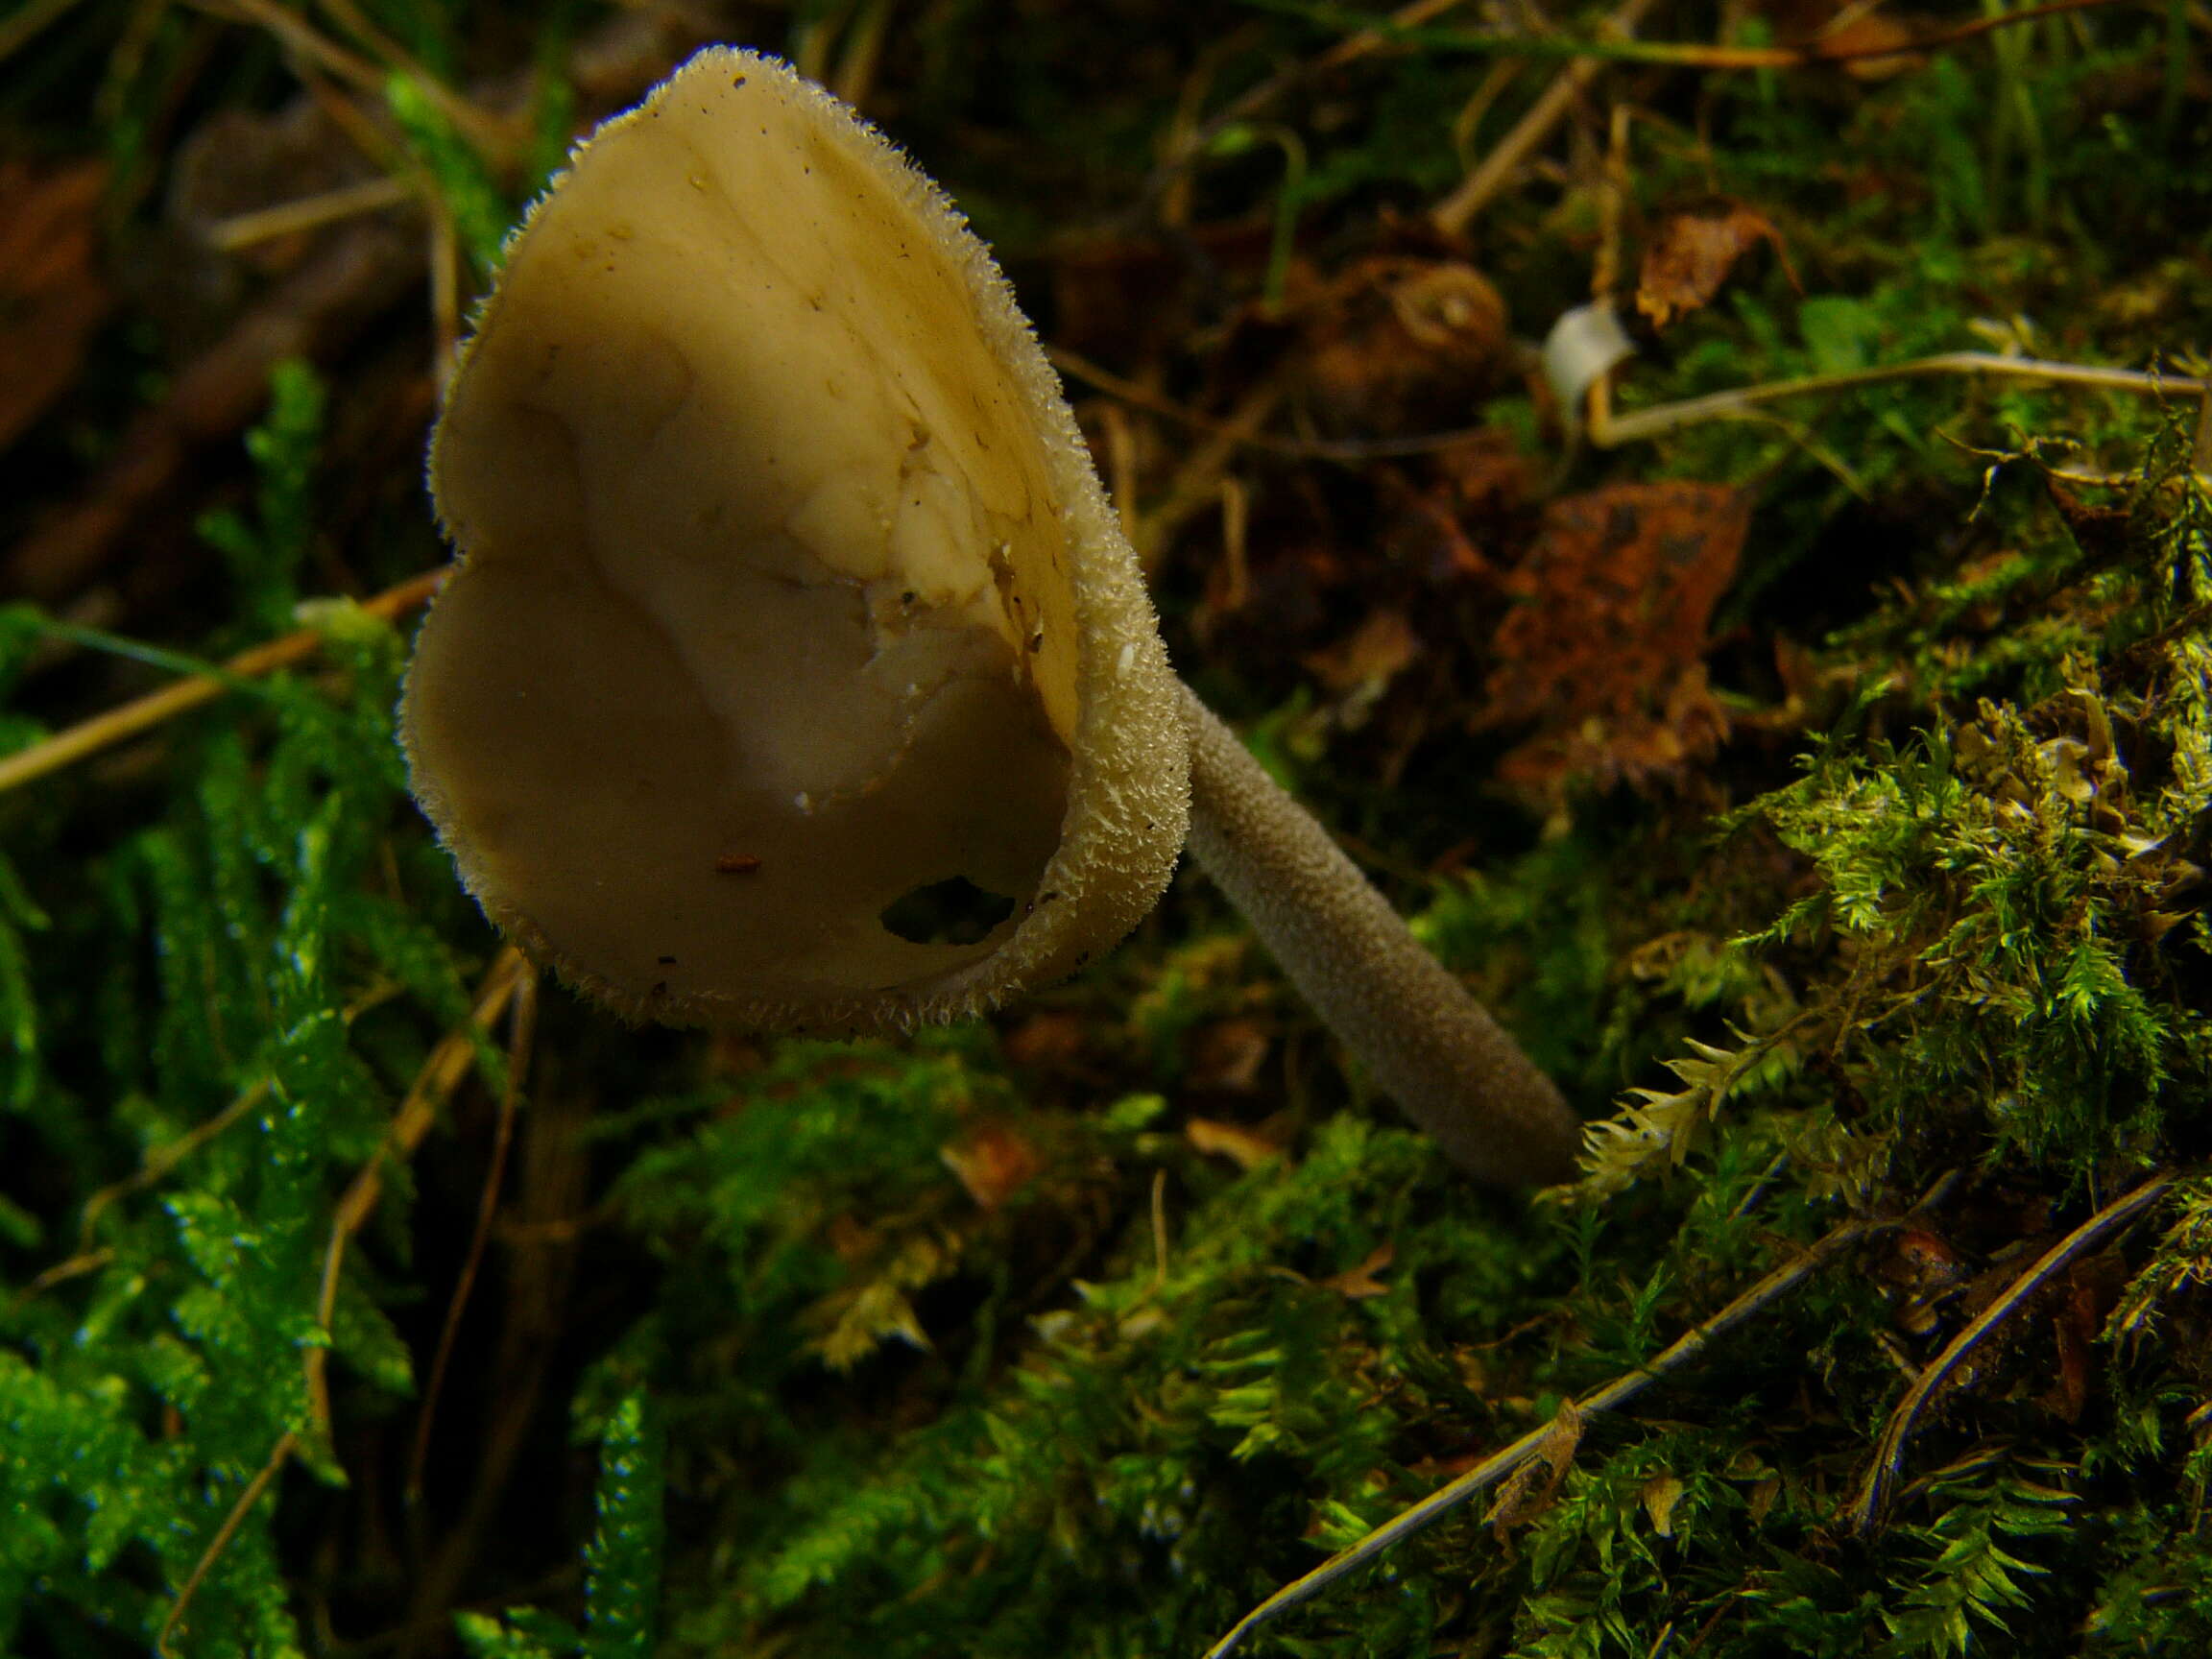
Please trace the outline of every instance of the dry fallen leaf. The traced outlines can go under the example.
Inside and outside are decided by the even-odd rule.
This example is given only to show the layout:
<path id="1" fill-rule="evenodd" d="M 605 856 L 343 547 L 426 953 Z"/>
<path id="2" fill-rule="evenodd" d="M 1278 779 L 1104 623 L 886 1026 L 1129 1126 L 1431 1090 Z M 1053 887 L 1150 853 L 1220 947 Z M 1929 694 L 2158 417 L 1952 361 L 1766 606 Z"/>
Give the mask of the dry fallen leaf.
<path id="1" fill-rule="evenodd" d="M 44 170 L 21 161 L 0 162 L 0 450 L 19 437 L 75 379 L 87 339 L 112 307 L 113 298 L 97 265 L 96 217 L 108 172 L 105 162 L 91 159 Z"/>
<path id="2" fill-rule="evenodd" d="M 1300 339 L 1296 375 L 1313 416 L 1326 430 L 1377 437 L 1473 426 L 1476 405 L 1513 380 L 1518 373 L 1504 304 L 1492 283 L 1472 267 L 1457 261 L 1378 253 L 1353 263 L 1300 310 Z"/>
<path id="3" fill-rule="evenodd" d="M 1533 1454 L 1502 1483 L 1499 1495 L 1484 1519 L 1501 1544 L 1508 1544 L 1512 1530 L 1536 1521 L 1550 1507 L 1564 1478 L 1573 1463 L 1583 1431 L 1583 1418 L 1574 1400 L 1564 1400 Z"/>
<path id="4" fill-rule="evenodd" d="M 1537 729 L 1501 762 L 1500 778 L 1544 801 L 1555 801 L 1573 781 L 1642 782 L 1675 773 L 1690 759 L 1711 754 L 1726 732 L 1725 717 L 1707 685 L 1703 661 L 1713 611 L 1734 575 L 1750 521 L 1749 495 L 1729 487 L 1684 482 L 1618 486 L 1551 502 L 1535 545 L 1503 583 L 1516 604 L 1498 630 L 1486 705 L 1473 722 L 1479 729 L 1534 721 Z"/>
<path id="5" fill-rule="evenodd" d="M 1081 1016 L 1060 1011 L 1044 1011 L 1028 1015 L 1005 1033 L 1002 1044 L 1007 1060 L 1017 1067 L 1040 1069 L 1070 1066 L 1085 1057 L 1091 1043 L 1088 1025 Z"/>
<path id="6" fill-rule="evenodd" d="M 941 1146 L 938 1153 L 977 1204 L 986 1211 L 997 1210 L 1039 1171 L 1043 1162 L 1032 1145 L 1008 1125 L 987 1122 L 973 1126 L 961 1140 Z"/>
<path id="7" fill-rule="evenodd" d="M 1653 1476 L 1643 1483 L 1640 1494 L 1643 1504 L 1656 1533 L 1663 1538 L 1673 1537 L 1672 1519 L 1675 1509 L 1687 1489 L 1685 1483 L 1677 1477 L 1669 1472 Z"/>
<path id="8" fill-rule="evenodd" d="M 1757 1526 L 1764 1521 L 1782 1493 L 1782 1481 L 1778 1476 L 1768 1475 L 1758 1479 L 1751 1489 L 1746 1503 L 1746 1516 L 1753 1526 Z"/>
<path id="9" fill-rule="evenodd" d="M 1308 654 L 1303 661 L 1330 691 L 1340 694 L 1366 686 L 1382 686 L 1412 662 L 1422 647 L 1409 621 L 1400 610 L 1384 608 L 1372 612 L 1353 633 L 1329 647 Z"/>
<path id="10" fill-rule="evenodd" d="M 1224 1155 L 1234 1162 L 1247 1172 L 1284 1154 L 1285 1147 L 1253 1127 L 1200 1118 L 1190 1118 L 1185 1123 L 1185 1134 L 1191 1146 L 1202 1155 Z"/>
<path id="11" fill-rule="evenodd" d="M 2057 1358 L 2057 1378 L 2053 1386 L 2040 1397 L 2039 1404 L 2067 1424 L 2079 1422 L 2094 1382 L 2091 1368 L 2096 1340 L 2110 1311 L 2120 1299 L 2128 1278 L 2123 1258 L 2109 1249 L 2100 1255 L 2072 1265 L 2051 1315 Z"/>
<path id="12" fill-rule="evenodd" d="M 1927 58 L 1911 50 L 1920 33 L 1913 23 L 1898 16 L 1868 12 L 1849 17 L 1817 38 L 1815 49 L 1823 55 L 1837 55 L 1842 59 L 1839 66 L 1853 79 L 1876 83 L 1925 65 Z M 1897 48 L 1871 56 L 1859 56 L 1882 48 Z"/>
<path id="13" fill-rule="evenodd" d="M 1794 286 L 1781 234 L 1766 215 L 1739 202 L 1723 202 L 1692 211 L 1673 213 L 1662 221 L 1644 253 L 1635 299 L 1636 310 L 1661 332 L 1681 317 L 1705 307 L 1719 291 L 1742 255 L 1762 242 L 1772 248 Z"/>
<path id="14" fill-rule="evenodd" d="M 1366 1299 L 1387 1294 L 1390 1287 L 1375 1276 L 1394 1261 L 1394 1245 L 1386 1241 L 1374 1250 L 1357 1266 L 1320 1281 L 1320 1287 L 1334 1291 L 1349 1300 Z"/>
<path id="15" fill-rule="evenodd" d="M 1185 1081 L 1192 1088 L 1244 1094 L 1255 1089 L 1259 1071 L 1273 1043 L 1267 1027 L 1258 1021 L 1238 1018 L 1214 1022 L 1201 1028 L 1195 1035 Z"/>

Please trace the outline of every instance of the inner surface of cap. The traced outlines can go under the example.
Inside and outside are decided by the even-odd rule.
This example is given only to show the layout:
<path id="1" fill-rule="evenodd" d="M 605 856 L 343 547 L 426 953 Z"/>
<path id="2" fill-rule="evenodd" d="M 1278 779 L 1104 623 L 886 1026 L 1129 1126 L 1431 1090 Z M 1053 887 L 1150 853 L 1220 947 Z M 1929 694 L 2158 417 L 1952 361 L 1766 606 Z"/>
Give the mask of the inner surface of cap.
<path id="1" fill-rule="evenodd" d="M 432 460 L 441 511 L 465 561 L 423 628 L 404 712 L 419 789 L 487 910 L 589 985 L 635 1009 L 821 1002 L 920 984 L 988 956 L 1035 903 L 1066 814 L 1077 666 L 1067 533 L 1023 394 L 977 326 L 971 280 L 930 217 L 879 170 L 885 148 L 802 83 L 725 52 L 699 60 L 594 138 L 517 240 L 443 419 Z"/>

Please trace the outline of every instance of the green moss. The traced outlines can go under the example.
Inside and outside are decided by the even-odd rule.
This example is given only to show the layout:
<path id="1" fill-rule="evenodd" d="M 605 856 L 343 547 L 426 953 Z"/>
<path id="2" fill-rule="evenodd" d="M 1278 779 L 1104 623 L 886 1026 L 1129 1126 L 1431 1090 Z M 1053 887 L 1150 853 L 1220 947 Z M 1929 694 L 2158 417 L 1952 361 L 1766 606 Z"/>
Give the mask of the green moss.
<path id="1" fill-rule="evenodd" d="M 1274 702 L 1261 744 L 1358 830 L 1441 957 L 1471 977 L 1598 1124 L 1584 1183 L 1533 1205 L 1470 1190 L 1344 1078 L 1338 1055 L 1234 921 L 1190 886 L 1090 976 L 984 1025 L 856 1046 L 623 1032 L 545 993 L 486 1252 L 436 1401 L 429 1381 L 501 1133 L 504 1046 L 465 1024 L 498 950 L 410 806 L 391 729 L 402 634 L 344 601 L 308 601 L 362 519 L 341 465 L 352 381 L 287 365 L 239 467 L 252 498 L 205 520 L 222 603 L 128 641 L 20 606 L 0 613 L 8 745 L 304 620 L 320 654 L 105 758 L 0 797 L 0 1645 L 13 1651 L 278 1654 L 452 1632 L 478 1659 L 689 1652 L 1194 1654 L 1280 1584 L 1668 1345 L 1849 1215 L 1899 1224 L 1776 1300 L 1634 1405 L 1253 1639 L 1257 1654 L 1807 1655 L 2196 1651 L 2212 1632 L 2204 1387 L 2212 1376 L 2212 1196 L 2200 1172 L 2212 1062 L 2212 933 L 2203 905 L 2212 807 L 2212 510 L 2186 423 L 2142 398 L 1917 380 L 1571 466 L 1565 489 L 1669 475 L 1748 484 L 1761 507 L 1709 659 L 1735 738 L 1648 795 L 1574 796 L 1543 830 L 1483 792 L 1494 753 L 1467 735 L 1484 633 L 1436 616 L 1402 546 L 1366 541 L 1361 493 L 1429 499 L 1419 458 L 1291 479 L 1253 460 L 1253 530 L 1340 565 L 1319 603 L 1418 613 L 1424 757 L 1398 790 L 1297 668 L 1197 639 L 1204 547 L 1175 542 L 1160 575 L 1181 659 L 1244 708 Z M 1782 225 L 1800 281 L 1758 264 L 1623 388 L 1623 406 L 1987 340 L 2097 361 L 2141 362 L 2202 307 L 2201 248 L 2143 245 L 2133 226 L 2208 223 L 2186 25 L 2102 12 L 1860 86 L 1841 76 L 1644 77 L 1624 221 L 1718 189 Z M 1067 196 L 1127 204 L 1185 94 L 1209 112 L 1322 40 L 1313 12 L 1164 22 L 1142 65 L 1105 49 L 1120 13 L 1000 30 L 955 5 L 884 62 L 886 118 L 1035 250 Z M 1309 148 L 1299 253 L 1375 243 L 1382 208 L 1433 200 L 1468 159 L 1451 142 L 1489 60 L 1440 35 L 1345 63 L 1271 109 Z M 486 270 L 531 168 L 556 157 L 575 93 L 554 70 L 571 25 L 409 3 L 372 9 L 428 70 L 458 83 L 485 57 L 540 64 L 531 161 L 478 155 L 411 74 L 388 84 L 402 140 Z M 2045 1286 L 1986 1341 L 1902 1443 L 1888 1524 L 1857 1537 L 1842 1514 L 1911 1378 L 2056 1238 L 2152 1171 L 2180 1175 L 2165 1206 Z M 1531 334 L 1587 281 L 1598 211 L 1587 170 L 1502 199 L 1481 224 L 1485 264 Z M 193 19 L 163 12 L 74 119 L 142 187 L 169 108 L 199 108 Z M 1179 398 L 1256 372 L 1228 357 L 1260 279 L 1198 238 L 1210 306 L 1162 381 Z M 0 105 L 44 111 L 116 21 L 86 6 L 30 46 Z M 1214 150 L 1190 177 L 1195 224 L 1266 226 L 1283 171 Z M 391 1125 L 454 1031 L 475 1075 L 404 1150 Z M 1500 133 L 1540 95 L 1549 62 L 1502 83 L 1478 133 Z M 267 94 L 279 59 L 265 43 L 239 58 L 237 95 Z M 116 655 L 96 676 L 52 673 L 61 650 Z M 506 1473 L 468 1485 L 488 1444 L 513 1447 Z M 807 12 L 831 43 L 865 7 Z"/>

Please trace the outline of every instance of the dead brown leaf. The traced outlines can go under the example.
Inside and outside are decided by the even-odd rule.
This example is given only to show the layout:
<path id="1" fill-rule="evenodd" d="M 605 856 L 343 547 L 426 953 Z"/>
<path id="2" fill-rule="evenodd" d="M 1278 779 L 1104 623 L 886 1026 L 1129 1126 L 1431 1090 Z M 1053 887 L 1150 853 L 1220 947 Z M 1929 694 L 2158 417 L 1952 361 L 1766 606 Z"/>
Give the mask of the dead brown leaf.
<path id="1" fill-rule="evenodd" d="M 1335 1292 L 1348 1300 L 1367 1299 L 1387 1294 L 1390 1287 L 1375 1276 L 1394 1261 L 1394 1244 L 1384 1242 L 1377 1247 L 1357 1266 L 1320 1281 L 1320 1287 Z"/>
<path id="2" fill-rule="evenodd" d="M 1472 426 L 1475 405 L 1512 380 L 1517 373 L 1504 302 L 1488 279 L 1465 262 L 1380 253 L 1358 260 L 1337 275 L 1300 313 L 1298 382 L 1318 423 L 1332 432 L 1378 436 Z"/>
<path id="3" fill-rule="evenodd" d="M 1672 1473 L 1662 1473 L 1646 1479 L 1640 1491 L 1641 1500 L 1655 1532 L 1662 1538 L 1673 1537 L 1672 1524 L 1674 1512 L 1687 1490 L 1685 1482 Z"/>
<path id="4" fill-rule="evenodd" d="M 1835 68 L 1858 81 L 1878 82 L 1927 64 L 1927 56 L 1911 50 L 1921 38 L 1941 34 L 1945 25 L 1932 17 L 1871 8 L 1860 0 L 1782 0 L 1767 8 L 1767 21 L 1778 38 L 1793 42 L 1815 63 L 1836 59 Z"/>
<path id="5" fill-rule="evenodd" d="M 995 1212 L 1042 1169 L 1042 1159 L 1030 1142 L 1014 1129 L 1002 1123 L 985 1122 L 974 1126 L 959 1140 L 941 1146 L 938 1153 L 980 1208 Z"/>
<path id="6" fill-rule="evenodd" d="M 1249 1171 L 1284 1154 L 1285 1147 L 1256 1127 L 1194 1117 L 1186 1120 L 1185 1135 L 1191 1146 L 1202 1155 L 1220 1155 L 1228 1157 L 1243 1170 Z"/>
<path id="7" fill-rule="evenodd" d="M 1196 325 L 1194 319 L 1213 284 L 1225 280 L 1257 283 L 1269 258 L 1269 228 L 1263 224 L 1242 221 L 1187 227 L 1172 237 L 1097 234 L 1056 242 L 1051 261 L 1053 343 L 1142 377 L 1164 358 L 1173 354 Z"/>
<path id="8" fill-rule="evenodd" d="M 76 378 L 87 339 L 112 307 L 114 298 L 97 265 L 96 217 L 108 172 L 105 160 L 84 160 L 43 169 L 22 161 L 0 162 L 0 449 L 4 449 L 33 424 Z"/>
<path id="9" fill-rule="evenodd" d="M 1501 1544 L 1509 1544 L 1512 1531 L 1540 1518 L 1550 1507 L 1576 1454 L 1583 1431 L 1583 1418 L 1574 1400 L 1564 1400 L 1534 1453 L 1501 1484 L 1499 1495 L 1484 1519 Z"/>
<path id="10" fill-rule="evenodd" d="M 1238 1018 L 1213 1022 L 1196 1034 L 1185 1078 L 1191 1088 L 1240 1094 L 1252 1092 L 1272 1042 L 1268 1029 L 1259 1021 Z"/>
<path id="11" fill-rule="evenodd" d="M 1304 661 L 1332 692 L 1340 694 L 1370 685 L 1385 685 L 1416 659 L 1421 644 L 1404 612 L 1384 607 L 1372 612 L 1352 634 L 1326 648 L 1306 655 Z"/>
<path id="12" fill-rule="evenodd" d="M 1848 19 L 1819 37 L 1818 46 L 1823 53 L 1842 58 L 1839 67 L 1854 79 L 1871 83 L 1886 80 L 1926 65 L 1927 58 L 1911 50 L 1923 31 L 1902 17 L 1868 12 Z M 1894 53 L 1878 49 L 1895 47 Z M 1858 56 L 1863 53 L 1878 53 L 1872 56 Z"/>
<path id="13" fill-rule="evenodd" d="M 2101 562 L 2116 560 L 2126 554 L 2133 516 L 2127 507 L 2094 504 L 2083 498 L 2082 494 L 2046 468 L 2041 474 L 2049 496 L 2080 549 L 2091 559 Z"/>
<path id="14" fill-rule="evenodd" d="M 1764 214 L 1741 202 L 1724 202 L 1666 217 L 1644 252 L 1635 299 L 1636 310 L 1661 332 L 1683 316 L 1703 308 L 1717 294 L 1741 257 L 1761 242 L 1772 248 L 1795 286 L 1781 233 Z"/>
<path id="15" fill-rule="evenodd" d="M 2096 1337 L 2125 1289 L 2128 1276 L 2124 1258 L 2117 1251 L 2108 1250 L 2070 1267 L 2052 1315 L 2058 1367 L 2056 1384 L 2041 1397 L 2040 1404 L 2067 1424 L 2079 1422 L 2093 1385 L 2091 1366 Z"/>
<path id="16" fill-rule="evenodd" d="M 1782 1492 L 1783 1486 L 1779 1476 L 1768 1475 L 1758 1479 L 1751 1489 L 1746 1502 L 1746 1515 L 1753 1525 L 1761 1524 L 1772 1509 Z"/>
<path id="17" fill-rule="evenodd" d="M 1016 1067 L 1043 1069 L 1067 1068 L 1082 1060 L 1089 1051 L 1091 1040 L 1087 1022 L 1077 1014 L 1061 1011 L 1043 1011 L 1029 1015 L 1005 1032 L 1002 1042 L 1006 1059 Z"/>
<path id="18" fill-rule="evenodd" d="M 1749 524 L 1750 497 L 1727 486 L 1668 482 L 1619 486 L 1550 502 L 1535 544 L 1503 584 L 1517 604 L 1498 630 L 1486 706 L 1473 722 L 1478 729 L 1532 721 L 1538 729 L 1501 762 L 1501 778 L 1543 800 L 1555 800 L 1573 781 L 1640 783 L 1677 774 L 1689 760 L 1710 755 L 1726 733 L 1725 716 L 1707 686 L 1703 661 L 1713 611 L 1734 575 Z"/>

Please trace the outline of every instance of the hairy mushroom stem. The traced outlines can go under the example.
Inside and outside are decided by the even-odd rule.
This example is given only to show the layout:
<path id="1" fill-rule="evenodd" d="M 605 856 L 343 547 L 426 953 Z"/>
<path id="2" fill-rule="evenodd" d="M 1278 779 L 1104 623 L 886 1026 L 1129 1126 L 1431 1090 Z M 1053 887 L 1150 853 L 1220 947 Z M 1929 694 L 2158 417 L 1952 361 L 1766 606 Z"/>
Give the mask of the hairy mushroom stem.
<path id="1" fill-rule="evenodd" d="M 1580 1127 L 1556 1088 L 1479 1002 L 1411 934 L 1405 923 L 1310 815 L 1270 779 L 1232 732 L 1185 685 L 1181 696 L 1190 740 L 1191 812 L 1188 850 L 1242 912 L 1293 983 L 1387 1094 L 1470 1175 L 1497 1185 L 1551 1184 L 1572 1178 Z"/>

